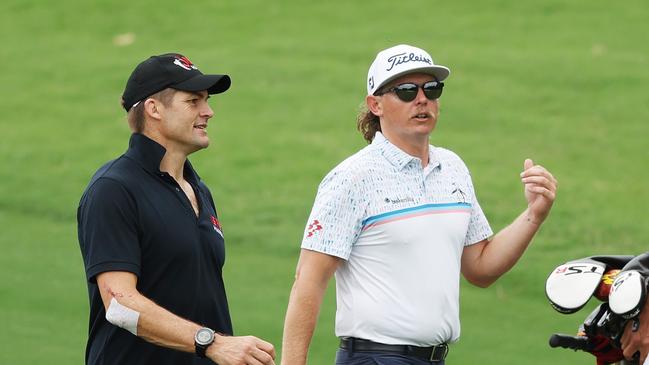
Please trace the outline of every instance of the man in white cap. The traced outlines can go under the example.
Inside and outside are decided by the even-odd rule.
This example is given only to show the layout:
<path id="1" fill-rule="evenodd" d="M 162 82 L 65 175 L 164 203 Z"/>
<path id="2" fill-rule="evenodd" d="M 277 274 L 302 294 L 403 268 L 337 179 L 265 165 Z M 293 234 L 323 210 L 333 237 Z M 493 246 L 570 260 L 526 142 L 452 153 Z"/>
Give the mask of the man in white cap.
<path id="1" fill-rule="evenodd" d="M 494 235 L 476 197 L 469 170 L 457 155 L 446 149 L 429 145 L 429 137 L 437 122 L 440 98 L 449 68 L 435 64 L 427 51 L 407 45 L 399 45 L 380 52 L 370 67 L 367 82 L 366 110 L 358 117 L 358 127 L 369 145 L 335 167 L 321 182 L 307 226 L 285 320 L 282 356 L 282 365 L 306 364 L 308 350 L 325 290 L 332 275 L 336 276 L 337 307 L 335 333 L 341 340 L 335 364 L 444 364 L 449 344 L 458 340 L 460 332 L 459 309 L 459 282 L 460 272 L 473 285 L 488 287 L 516 263 L 549 213 L 556 194 L 556 180 L 546 169 L 526 159 L 521 177 L 528 206 L 510 225 Z"/>

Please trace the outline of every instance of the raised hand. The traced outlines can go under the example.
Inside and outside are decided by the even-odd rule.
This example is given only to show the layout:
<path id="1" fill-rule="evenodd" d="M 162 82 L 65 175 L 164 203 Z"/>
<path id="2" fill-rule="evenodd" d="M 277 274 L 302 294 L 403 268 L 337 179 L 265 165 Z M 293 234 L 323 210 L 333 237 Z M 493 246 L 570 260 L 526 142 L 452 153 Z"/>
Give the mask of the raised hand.
<path id="1" fill-rule="evenodd" d="M 557 181 L 552 174 L 541 165 L 535 165 L 531 159 L 524 160 L 524 171 L 520 174 L 521 180 L 524 184 L 525 196 L 527 200 L 530 219 L 535 223 L 541 224 L 548 215 L 555 199 L 557 187 Z"/>

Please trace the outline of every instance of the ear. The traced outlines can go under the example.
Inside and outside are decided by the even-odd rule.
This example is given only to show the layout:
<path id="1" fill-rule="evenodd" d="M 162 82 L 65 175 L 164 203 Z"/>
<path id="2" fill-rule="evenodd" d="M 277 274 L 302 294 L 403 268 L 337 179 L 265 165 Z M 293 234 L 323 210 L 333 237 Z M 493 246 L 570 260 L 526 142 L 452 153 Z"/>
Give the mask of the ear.
<path id="1" fill-rule="evenodd" d="M 381 98 L 380 96 L 368 95 L 366 98 L 366 103 L 368 110 L 369 110 L 375 115 L 379 117 L 381 117 L 383 113 L 382 112 L 382 107 Z"/>
<path id="2" fill-rule="evenodd" d="M 158 120 L 162 119 L 162 117 L 160 111 L 161 103 L 156 100 L 152 98 L 149 98 L 144 101 L 144 111 L 145 115 L 152 119 Z"/>

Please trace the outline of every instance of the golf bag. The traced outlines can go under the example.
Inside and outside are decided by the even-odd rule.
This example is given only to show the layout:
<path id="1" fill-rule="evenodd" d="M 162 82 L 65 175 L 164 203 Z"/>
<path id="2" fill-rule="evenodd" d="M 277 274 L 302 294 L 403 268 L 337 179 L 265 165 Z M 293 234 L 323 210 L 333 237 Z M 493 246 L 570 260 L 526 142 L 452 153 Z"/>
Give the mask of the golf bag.
<path id="1" fill-rule="evenodd" d="M 579 328 L 576 336 L 560 334 L 552 335 L 549 342 L 551 347 L 560 347 L 589 352 L 596 357 L 597 365 L 617 364 L 637 365 L 638 361 L 637 354 L 631 362 L 624 359 L 619 343 L 628 321 L 633 321 L 634 326 L 638 326 L 637 317 L 644 306 L 649 275 L 649 253 L 638 256 L 593 256 L 568 262 L 557 267 L 549 276 L 546 282 L 546 294 L 553 308 L 563 314 L 577 313 L 593 296 L 602 301 L 586 318 Z"/>

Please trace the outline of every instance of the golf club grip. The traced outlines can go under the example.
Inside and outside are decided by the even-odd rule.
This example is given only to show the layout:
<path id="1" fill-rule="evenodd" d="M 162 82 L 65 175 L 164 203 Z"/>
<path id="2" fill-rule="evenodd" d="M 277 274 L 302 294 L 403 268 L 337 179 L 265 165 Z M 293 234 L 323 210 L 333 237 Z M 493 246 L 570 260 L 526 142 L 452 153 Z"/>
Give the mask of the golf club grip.
<path id="1" fill-rule="evenodd" d="M 574 336 L 558 334 L 553 334 L 549 340 L 549 345 L 554 348 L 557 347 L 567 348 L 575 350 L 590 351 L 592 348 L 592 344 L 588 338 L 583 336 Z"/>

